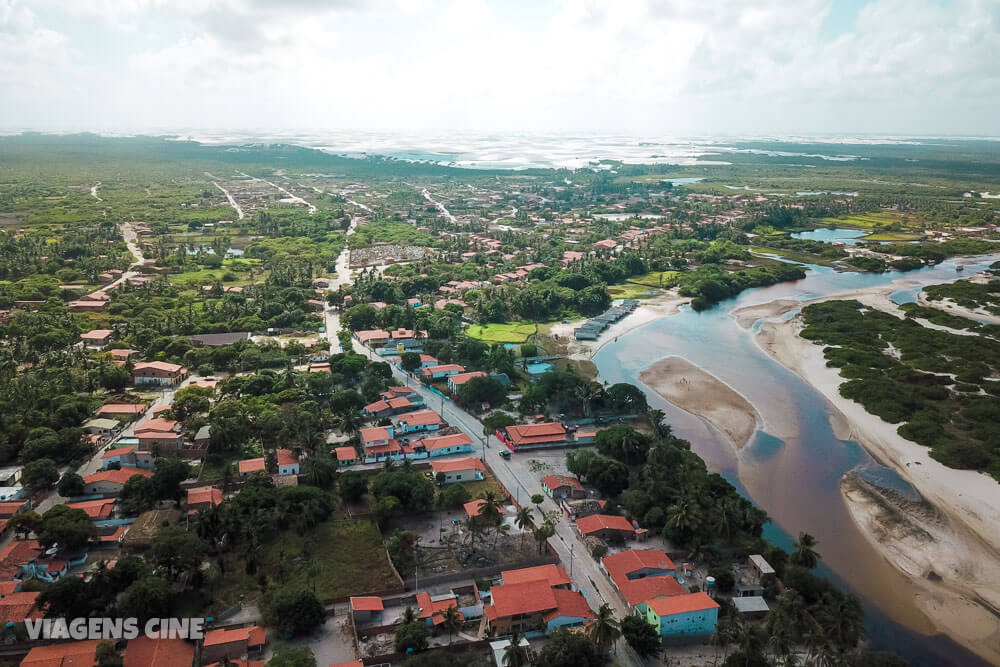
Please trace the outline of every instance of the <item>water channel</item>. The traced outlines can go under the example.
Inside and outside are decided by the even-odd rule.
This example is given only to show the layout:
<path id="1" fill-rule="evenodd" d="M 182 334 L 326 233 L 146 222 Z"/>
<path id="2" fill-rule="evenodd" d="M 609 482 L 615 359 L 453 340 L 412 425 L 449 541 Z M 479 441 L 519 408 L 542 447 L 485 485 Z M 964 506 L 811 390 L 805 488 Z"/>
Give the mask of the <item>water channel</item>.
<path id="1" fill-rule="evenodd" d="M 754 343 L 752 330 L 741 329 L 729 311 L 778 299 L 807 300 L 852 290 L 895 284 L 904 302 L 923 285 L 946 282 L 980 273 L 999 257 L 953 260 L 912 272 L 875 274 L 839 272 L 827 267 L 812 266 L 804 280 L 749 290 L 700 314 L 685 306 L 681 311 L 635 330 L 604 346 L 594 358 L 602 379 L 610 383 L 629 382 L 644 388 L 638 373 L 660 358 L 681 355 L 731 385 L 756 406 L 766 424 L 739 453 L 700 418 L 674 407 L 646 388 L 649 404 L 664 411 L 676 434 L 689 440 L 711 470 L 719 472 L 767 512 L 773 521 L 765 529 L 765 536 L 789 551 L 797 533 L 807 531 L 819 538 L 822 563 L 818 571 L 860 598 L 866 611 L 866 629 L 874 647 L 895 652 L 915 665 L 981 665 L 986 663 L 944 635 L 934 633 L 934 627 L 914 603 L 911 585 L 871 547 L 850 518 L 838 485 L 843 474 L 856 469 L 871 481 L 909 493 L 913 490 L 896 473 L 875 461 L 857 442 L 837 439 L 830 422 L 827 403 L 820 393 L 768 356 Z M 956 274 L 956 261 L 965 265 L 964 273 Z"/>

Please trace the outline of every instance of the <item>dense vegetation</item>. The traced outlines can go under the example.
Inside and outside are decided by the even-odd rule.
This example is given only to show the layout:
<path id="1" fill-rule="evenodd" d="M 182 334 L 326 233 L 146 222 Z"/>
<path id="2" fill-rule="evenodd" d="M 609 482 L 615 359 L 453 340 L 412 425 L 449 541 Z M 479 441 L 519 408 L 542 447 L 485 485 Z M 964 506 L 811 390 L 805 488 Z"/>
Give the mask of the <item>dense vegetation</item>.
<path id="1" fill-rule="evenodd" d="M 932 457 L 952 467 L 984 469 L 1000 477 L 1000 383 L 994 379 L 1000 369 L 1000 342 L 989 337 L 963 335 L 927 328 L 909 318 L 902 320 L 881 311 L 868 309 L 855 301 L 829 301 L 808 306 L 802 311 L 806 326 L 800 335 L 810 340 L 830 346 L 824 352 L 829 364 L 841 369 L 841 375 L 848 380 L 840 386 L 841 395 L 862 403 L 868 411 L 891 423 L 901 424 L 897 432 L 904 437 L 930 447 Z"/>

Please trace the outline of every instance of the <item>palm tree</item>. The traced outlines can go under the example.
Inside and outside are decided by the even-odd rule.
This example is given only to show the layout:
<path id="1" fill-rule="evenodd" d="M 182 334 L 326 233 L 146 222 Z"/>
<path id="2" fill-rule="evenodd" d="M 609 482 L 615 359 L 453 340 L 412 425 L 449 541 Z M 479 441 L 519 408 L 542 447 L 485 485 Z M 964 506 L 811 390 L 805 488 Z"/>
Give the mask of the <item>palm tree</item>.
<path id="1" fill-rule="evenodd" d="M 463 619 L 455 606 L 449 606 L 443 611 L 438 611 L 434 613 L 441 616 L 441 626 L 449 635 L 449 644 L 452 644 L 453 634 L 458 631 L 461 627 Z"/>
<path id="2" fill-rule="evenodd" d="M 645 437 L 633 429 L 628 429 L 623 435 L 620 441 L 620 446 L 626 460 L 625 462 L 630 465 L 635 464 L 637 460 L 642 454 L 645 449 L 646 439 Z"/>
<path id="3" fill-rule="evenodd" d="M 614 615 L 614 611 L 606 602 L 598 610 L 594 620 L 589 627 L 589 634 L 597 646 L 603 649 L 613 644 L 621 635 L 620 625 Z"/>
<path id="4" fill-rule="evenodd" d="M 675 503 L 667 507 L 667 523 L 673 528 L 679 531 L 687 531 L 694 530 L 701 521 L 701 516 L 700 507 L 695 500 L 689 497 L 683 497 Z"/>
<path id="5" fill-rule="evenodd" d="M 533 527 L 533 510 L 529 507 L 525 506 L 520 508 L 517 513 L 515 521 L 516 526 L 522 531 L 522 547 L 523 545 L 524 537 L 529 528 Z"/>
<path id="6" fill-rule="evenodd" d="M 794 545 L 796 550 L 791 556 L 789 560 L 794 564 L 811 569 L 816 566 L 821 557 L 814 549 L 818 544 L 818 541 L 808 533 L 800 532 L 798 541 Z"/>
<path id="7" fill-rule="evenodd" d="M 523 636 L 518 632 L 512 632 L 510 639 L 510 643 L 505 649 L 502 661 L 502 667 L 525 667 L 528 663 L 528 657 L 524 647 L 520 646 Z"/>
<path id="8" fill-rule="evenodd" d="M 838 595 L 834 597 L 828 593 L 823 595 L 823 603 L 818 615 L 818 621 L 830 642 L 841 650 L 853 649 L 864 632 L 862 621 L 863 613 L 857 598 L 850 596 Z"/>

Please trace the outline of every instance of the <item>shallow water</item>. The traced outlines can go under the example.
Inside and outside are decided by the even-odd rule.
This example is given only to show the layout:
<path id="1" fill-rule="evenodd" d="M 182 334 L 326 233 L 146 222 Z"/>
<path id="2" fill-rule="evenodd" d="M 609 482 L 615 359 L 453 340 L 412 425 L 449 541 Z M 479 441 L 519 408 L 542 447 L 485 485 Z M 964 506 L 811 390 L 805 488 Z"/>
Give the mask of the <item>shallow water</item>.
<path id="1" fill-rule="evenodd" d="M 804 232 L 795 232 L 789 235 L 793 238 L 829 242 L 838 241 L 848 245 L 854 245 L 863 237 L 870 233 L 864 230 L 839 228 L 820 228 Z"/>
<path id="2" fill-rule="evenodd" d="M 647 388 L 649 404 L 663 410 L 677 434 L 692 441 L 692 447 L 706 462 L 769 513 L 773 521 L 765 530 L 766 537 L 790 550 L 793 536 L 804 530 L 818 537 L 823 561 L 818 571 L 859 596 L 865 607 L 867 633 L 875 646 L 894 651 L 916 665 L 985 664 L 965 649 L 943 635 L 927 636 L 934 628 L 914 603 L 910 584 L 876 552 L 853 524 L 839 489 L 840 478 L 855 469 L 867 479 L 912 497 L 915 492 L 900 476 L 872 459 L 858 443 L 837 438 L 830 423 L 826 401 L 816 390 L 772 359 L 755 344 L 750 330 L 741 329 L 729 313 L 732 309 L 781 299 L 806 300 L 850 290 L 886 285 L 904 277 L 899 271 L 882 274 L 839 273 L 827 267 L 811 266 L 806 279 L 748 291 L 700 314 L 685 306 L 678 314 L 657 320 L 607 343 L 594 358 L 602 379 L 610 383 L 630 382 L 644 388 L 638 378 L 640 372 L 658 359 L 676 355 L 695 363 L 744 394 L 758 408 L 765 425 L 739 454 L 703 420 L 672 406 Z M 928 284 L 956 280 L 955 259 L 906 274 L 905 280 Z M 966 266 L 965 277 L 986 269 L 996 256 Z"/>

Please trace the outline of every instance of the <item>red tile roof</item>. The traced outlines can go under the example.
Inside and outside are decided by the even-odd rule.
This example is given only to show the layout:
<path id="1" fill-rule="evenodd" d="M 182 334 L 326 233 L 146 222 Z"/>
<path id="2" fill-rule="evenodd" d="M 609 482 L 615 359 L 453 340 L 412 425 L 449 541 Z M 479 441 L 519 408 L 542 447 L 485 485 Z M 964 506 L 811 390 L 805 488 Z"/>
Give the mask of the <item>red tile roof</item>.
<path id="1" fill-rule="evenodd" d="M 631 606 L 659 597 L 668 597 L 686 594 L 685 589 L 679 584 L 673 576 L 666 575 L 662 576 L 646 577 L 634 580 L 625 580 L 620 583 L 616 582 L 620 591 L 627 602 Z"/>
<path id="2" fill-rule="evenodd" d="M 359 660 L 356 660 L 339 663 L 331 664 L 330 667 L 364 667 L 363 661 Z"/>
<path id="3" fill-rule="evenodd" d="M 291 450 L 285 449 L 280 449 L 276 451 L 277 463 L 280 466 L 290 466 L 298 464 L 298 460 Z"/>
<path id="4" fill-rule="evenodd" d="M 403 396 L 399 396 L 401 397 L 392 398 L 387 401 L 388 408 L 397 409 L 408 407 L 412 404 L 409 398 Z"/>
<path id="5" fill-rule="evenodd" d="M 99 640 L 88 640 L 40 646 L 32 648 L 21 662 L 21 667 L 92 667 L 96 662 L 96 653 Z"/>
<path id="6" fill-rule="evenodd" d="M 84 482 L 88 484 L 107 481 L 122 483 L 123 484 L 134 475 L 141 475 L 144 477 L 153 477 L 153 471 L 130 466 L 124 466 L 119 470 L 107 470 L 98 472 L 84 478 Z"/>
<path id="7" fill-rule="evenodd" d="M 545 581 L 550 587 L 554 587 L 569 584 L 571 580 L 563 567 L 556 564 L 545 565 L 514 570 L 502 571 L 501 576 L 505 585 L 523 583 L 535 581 Z"/>
<path id="8" fill-rule="evenodd" d="M 111 514 L 115 503 L 114 499 L 99 499 L 72 503 L 67 503 L 67 507 L 84 510 L 91 519 L 107 519 Z"/>
<path id="9" fill-rule="evenodd" d="M 367 443 L 390 439 L 391 437 L 387 427 L 372 427 L 360 429 L 360 434 L 362 442 Z"/>
<path id="10" fill-rule="evenodd" d="M 444 613 L 449 608 L 454 608 L 457 610 L 457 600 L 454 596 L 446 600 L 436 601 L 432 601 L 430 594 L 425 592 L 416 593 L 416 603 L 419 608 L 422 619 L 431 619 L 432 625 L 440 625 L 444 620 Z M 464 620 L 464 615 L 458 611 L 458 617 Z"/>
<path id="11" fill-rule="evenodd" d="M 440 365 L 432 366 L 421 369 L 421 373 L 426 376 L 432 376 L 436 374 L 444 373 L 448 372 L 461 373 L 465 371 L 465 367 L 457 364 L 442 364 Z"/>
<path id="12" fill-rule="evenodd" d="M 13 592 L 0 599 L 0 625 L 5 625 L 9 623 L 22 623 L 26 618 L 36 619 L 44 617 L 44 612 L 35 608 L 36 600 L 40 592 Z"/>
<path id="13" fill-rule="evenodd" d="M 486 469 L 483 463 L 479 458 L 473 457 L 466 457 L 462 458 L 437 461 L 431 461 L 431 466 L 435 474 L 461 471 L 468 470 L 474 470 L 485 471 Z"/>
<path id="14" fill-rule="evenodd" d="M 142 404 L 129 404 L 114 403 L 101 406 L 97 411 L 98 414 L 141 414 L 146 410 L 146 406 Z"/>
<path id="15" fill-rule="evenodd" d="M 158 361 L 153 362 L 142 362 L 135 364 L 135 370 L 155 370 L 167 373 L 179 373 L 183 368 L 181 365 Z"/>
<path id="16" fill-rule="evenodd" d="M 577 478 L 559 474 L 554 474 L 542 478 L 541 482 L 553 492 L 563 486 L 568 486 L 577 490 L 583 490 L 583 487 L 581 483 Z"/>
<path id="17" fill-rule="evenodd" d="M 441 416 L 433 410 L 429 409 L 401 415 L 400 414 L 399 419 L 401 423 L 404 422 L 409 426 L 424 426 L 436 424 L 440 424 L 442 420 Z"/>
<path id="18" fill-rule="evenodd" d="M 135 446 L 127 446 L 113 449 L 107 451 L 102 455 L 102 459 L 106 459 L 121 456 L 129 453 L 137 449 Z"/>
<path id="19" fill-rule="evenodd" d="M 138 434 L 146 432 L 176 432 L 178 424 L 178 421 L 162 418 L 153 418 L 135 427 L 135 433 Z"/>
<path id="20" fill-rule="evenodd" d="M 577 519 L 576 524 L 581 533 L 586 535 L 604 529 L 618 530 L 625 532 L 633 532 L 634 528 L 628 520 L 621 516 L 596 514 Z"/>
<path id="21" fill-rule="evenodd" d="M 464 504 L 463 507 L 468 517 L 473 518 L 477 517 L 481 514 L 483 505 L 485 504 L 485 500 L 481 499 L 477 499 Z"/>
<path id="22" fill-rule="evenodd" d="M 455 434 L 425 438 L 421 441 L 424 447 L 428 450 L 433 450 L 472 444 L 472 440 L 470 436 L 463 432 Z"/>
<path id="23" fill-rule="evenodd" d="M 493 619 L 513 616 L 517 614 L 531 614 L 556 609 L 558 605 L 553 590 L 545 580 L 515 584 L 507 584 L 491 587 L 492 604 L 485 609 L 489 619 Z"/>
<path id="24" fill-rule="evenodd" d="M 143 635 L 128 641 L 124 652 L 123 667 L 189 667 L 193 662 L 195 649 L 193 645 L 181 639 L 152 639 Z"/>
<path id="25" fill-rule="evenodd" d="M 389 409 L 390 405 L 384 400 L 379 400 L 365 406 L 363 410 L 368 413 L 377 413 Z"/>
<path id="26" fill-rule="evenodd" d="M 384 607 L 382 600 L 378 597 L 351 597 L 350 602 L 352 611 L 382 611 Z"/>
<path id="27" fill-rule="evenodd" d="M 564 426 L 556 421 L 547 423 L 520 425 L 513 425 L 506 427 L 508 437 L 514 442 L 515 446 L 552 442 L 560 442 L 566 440 L 566 432 Z"/>
<path id="28" fill-rule="evenodd" d="M 556 618 L 564 617 L 593 619 L 595 616 L 585 598 L 581 593 L 564 589 L 557 589 L 553 588 L 552 592 L 555 597 L 557 608 L 546 615 L 544 619 L 548 622 Z"/>
<path id="29" fill-rule="evenodd" d="M 669 597 L 662 597 L 649 600 L 646 604 L 660 617 L 711 609 L 720 607 L 715 601 L 703 592 L 699 592 Z"/>
<path id="30" fill-rule="evenodd" d="M 349 461 L 356 460 L 358 457 L 354 447 L 348 446 L 342 446 L 334 449 L 338 461 Z"/>
<path id="31" fill-rule="evenodd" d="M 246 474 L 266 470 L 266 461 L 264 457 L 259 457 L 257 458 L 241 460 L 238 463 L 238 472 L 241 474 Z"/>
<path id="32" fill-rule="evenodd" d="M 266 643 L 266 631 L 262 628 L 258 626 L 230 629 L 220 629 L 208 631 L 205 635 L 203 642 L 203 646 L 208 646 L 231 643 L 246 640 L 249 646 L 258 646 Z"/>
<path id="33" fill-rule="evenodd" d="M 615 582 L 620 586 L 622 581 L 628 581 L 628 575 L 641 569 L 676 570 L 675 565 L 664 551 L 650 549 L 631 549 L 605 557 L 602 562 L 606 570 Z"/>
<path id="34" fill-rule="evenodd" d="M 487 373 L 480 371 L 471 371 L 473 372 L 460 373 L 449 376 L 448 380 L 450 384 L 460 386 L 472 379 L 476 377 L 485 377 Z M 429 368 L 435 368 L 434 366 Z"/>
<path id="35" fill-rule="evenodd" d="M 213 487 L 190 488 L 187 493 L 187 502 L 188 506 L 206 503 L 213 505 L 220 505 L 223 501 L 223 494 L 221 489 Z"/>

